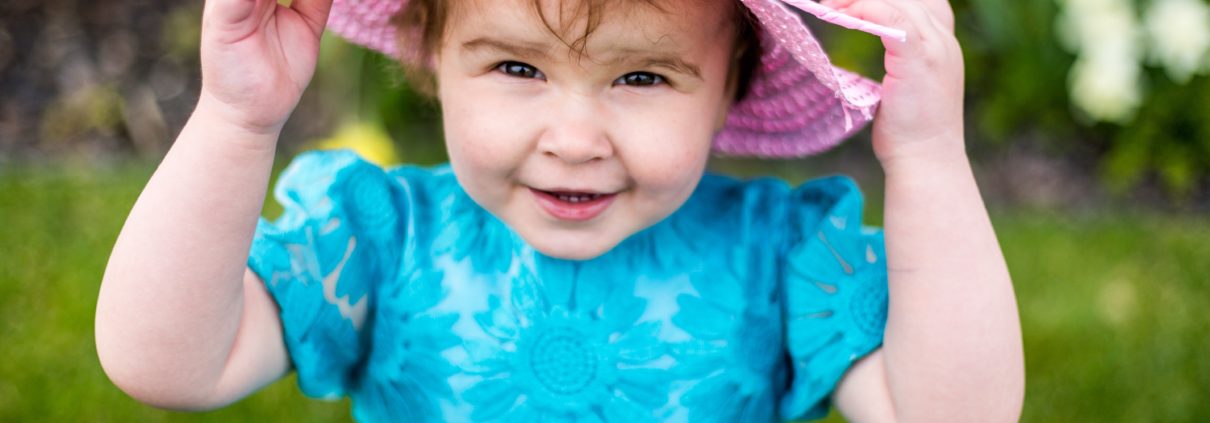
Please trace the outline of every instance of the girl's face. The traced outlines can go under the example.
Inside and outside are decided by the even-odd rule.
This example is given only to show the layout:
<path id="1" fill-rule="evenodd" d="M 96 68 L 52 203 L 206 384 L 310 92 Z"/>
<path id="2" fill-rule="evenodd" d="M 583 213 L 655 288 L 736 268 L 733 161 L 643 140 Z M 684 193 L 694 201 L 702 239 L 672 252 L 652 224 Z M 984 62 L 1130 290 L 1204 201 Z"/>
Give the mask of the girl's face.
<path id="1" fill-rule="evenodd" d="M 436 59 L 438 96 L 443 108 L 446 141 L 455 175 L 468 194 L 543 254 L 566 259 L 589 259 L 603 254 L 629 236 L 666 218 L 686 201 L 702 177 L 714 134 L 721 126 L 732 96 L 728 70 L 734 60 L 732 6 L 726 2 L 662 1 L 662 11 L 641 2 L 610 2 L 585 45 L 581 57 L 553 34 L 529 0 L 462 1 L 451 13 Z M 565 23 L 558 18 L 574 16 L 579 0 L 563 6 L 558 0 L 540 3 L 551 29 L 569 28 L 564 38 L 573 42 L 588 24 L 582 16 Z"/>

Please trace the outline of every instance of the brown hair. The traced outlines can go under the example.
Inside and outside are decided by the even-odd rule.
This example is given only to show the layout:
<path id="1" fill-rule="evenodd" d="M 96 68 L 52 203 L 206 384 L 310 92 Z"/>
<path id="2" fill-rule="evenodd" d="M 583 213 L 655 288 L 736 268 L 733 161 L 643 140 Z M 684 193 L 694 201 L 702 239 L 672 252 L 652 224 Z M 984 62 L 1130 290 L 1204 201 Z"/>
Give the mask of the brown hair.
<path id="1" fill-rule="evenodd" d="M 436 96 L 436 78 L 429 63 L 424 62 L 438 49 L 446 27 L 446 22 L 451 12 L 451 0 L 409 0 L 403 11 L 392 20 L 401 39 L 398 45 L 414 45 L 418 48 L 407 57 L 400 58 L 404 68 L 404 75 L 412 87 L 422 94 L 431 97 Z M 730 78 L 734 78 L 735 90 L 735 100 L 739 101 L 746 93 L 750 78 L 759 62 L 761 50 L 758 34 L 758 22 L 748 9 L 737 0 L 731 0 L 735 9 L 733 13 L 736 34 L 735 53 Z M 534 8 L 549 31 L 562 42 L 575 54 L 583 56 L 586 41 L 602 20 L 602 10 L 607 0 L 582 0 L 574 12 L 579 16 L 586 16 L 587 24 L 583 30 L 574 40 L 568 41 L 564 35 L 569 28 L 554 28 L 542 8 L 539 0 L 533 0 Z M 661 10 L 654 0 L 630 0 L 639 1 Z M 417 36 L 421 42 L 414 43 Z"/>

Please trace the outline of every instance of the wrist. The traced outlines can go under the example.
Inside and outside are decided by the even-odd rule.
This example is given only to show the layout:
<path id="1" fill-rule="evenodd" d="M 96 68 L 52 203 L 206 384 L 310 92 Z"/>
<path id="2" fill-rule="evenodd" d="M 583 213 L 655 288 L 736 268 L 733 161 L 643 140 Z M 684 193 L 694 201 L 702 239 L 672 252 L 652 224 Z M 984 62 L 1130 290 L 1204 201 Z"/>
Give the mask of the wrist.
<path id="1" fill-rule="evenodd" d="M 276 139 L 283 127 L 288 115 L 280 119 L 268 120 L 258 119 L 243 110 L 224 101 L 203 87 L 201 91 L 197 105 L 194 112 L 194 116 L 201 116 L 218 125 L 253 136 L 271 136 Z"/>
<path id="2" fill-rule="evenodd" d="M 236 110 L 210 95 L 203 90 L 201 94 L 197 105 L 189 120 L 189 126 L 195 126 L 203 129 L 208 134 L 205 138 L 215 142 L 223 142 L 234 143 L 247 148 L 258 150 L 275 150 L 284 122 L 280 124 L 261 125 L 249 121 Z"/>
<path id="3" fill-rule="evenodd" d="M 951 175 L 955 172 L 970 173 L 970 163 L 964 147 L 964 141 L 962 137 L 956 136 L 942 139 L 903 143 L 902 147 L 891 153 L 877 155 L 887 179 L 911 179 L 932 175 Z"/>

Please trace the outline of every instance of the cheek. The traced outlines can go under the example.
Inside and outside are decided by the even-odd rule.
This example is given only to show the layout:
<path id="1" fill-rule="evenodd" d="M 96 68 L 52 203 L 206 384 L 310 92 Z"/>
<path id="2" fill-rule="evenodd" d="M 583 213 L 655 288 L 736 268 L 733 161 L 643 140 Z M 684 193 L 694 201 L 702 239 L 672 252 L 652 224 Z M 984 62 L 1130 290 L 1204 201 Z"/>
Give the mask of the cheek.
<path id="1" fill-rule="evenodd" d="M 650 121 L 646 132 L 657 135 L 649 141 L 647 156 L 655 165 L 651 170 L 651 178 L 677 192 L 682 198 L 687 198 L 700 180 L 712 150 L 713 140 L 717 130 L 717 117 L 726 101 L 725 82 L 717 78 L 700 92 L 664 108 L 664 114 Z M 720 74 L 725 73 L 725 66 L 713 70 Z"/>
<path id="2" fill-rule="evenodd" d="M 691 137 L 684 133 L 665 132 L 666 137 L 655 139 L 649 137 L 656 133 L 648 132 L 647 143 L 658 144 L 653 147 L 645 148 L 642 153 L 631 156 L 626 165 L 628 172 L 638 188 L 636 192 L 637 206 L 645 215 L 665 216 L 681 206 L 692 193 L 702 177 L 709 154 L 709 135 Z"/>
<path id="3" fill-rule="evenodd" d="M 478 174 L 505 175 L 510 174 L 526 155 L 526 130 L 524 121 L 515 116 L 515 107 L 505 107 L 491 96 L 473 95 L 459 87 L 451 87 L 443 93 L 443 122 L 450 159 L 456 169 L 472 171 Z"/>
<path id="4" fill-rule="evenodd" d="M 714 134 L 712 117 L 717 103 L 698 99 L 665 105 L 658 110 L 645 110 L 630 129 L 629 138 L 634 142 L 627 142 L 625 158 L 627 168 L 637 182 L 651 188 L 653 194 L 659 193 L 664 198 L 674 198 L 687 197 L 700 179 L 710 154 Z"/>

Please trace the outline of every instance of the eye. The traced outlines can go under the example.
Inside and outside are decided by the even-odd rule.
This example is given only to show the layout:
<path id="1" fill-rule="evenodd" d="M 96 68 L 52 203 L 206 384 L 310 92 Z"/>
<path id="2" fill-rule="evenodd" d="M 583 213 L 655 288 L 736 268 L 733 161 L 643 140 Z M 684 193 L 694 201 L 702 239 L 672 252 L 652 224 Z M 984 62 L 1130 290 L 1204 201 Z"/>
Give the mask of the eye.
<path id="1" fill-rule="evenodd" d="M 660 75 L 648 72 L 634 72 L 624 75 L 613 82 L 618 85 L 645 86 L 652 86 L 665 83 L 665 79 Z"/>
<path id="2" fill-rule="evenodd" d="M 545 75 L 535 67 L 524 63 L 512 61 L 506 61 L 499 64 L 495 69 L 496 70 L 510 76 L 519 78 L 534 79 L 545 79 Z"/>

